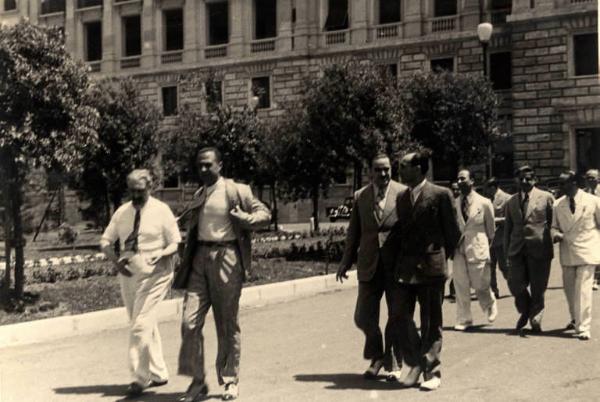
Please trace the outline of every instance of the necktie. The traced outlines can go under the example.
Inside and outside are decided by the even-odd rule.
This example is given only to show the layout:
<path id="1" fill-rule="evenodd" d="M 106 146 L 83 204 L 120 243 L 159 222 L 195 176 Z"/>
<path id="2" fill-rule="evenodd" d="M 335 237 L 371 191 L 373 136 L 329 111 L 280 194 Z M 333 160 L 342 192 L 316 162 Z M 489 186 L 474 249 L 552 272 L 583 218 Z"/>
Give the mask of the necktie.
<path id="1" fill-rule="evenodd" d="M 521 204 L 521 211 L 524 218 L 527 208 L 529 195 L 526 193 L 522 199 Z"/>
<path id="2" fill-rule="evenodd" d="M 140 222 L 140 210 L 136 208 L 136 213 L 134 219 L 133 229 L 128 237 L 125 242 L 125 251 L 130 251 L 134 252 L 134 253 L 138 251 L 138 238 Z"/>
<path id="3" fill-rule="evenodd" d="M 575 202 L 574 197 L 569 197 L 569 206 L 572 214 L 576 213 L 575 212 Z"/>
<path id="4" fill-rule="evenodd" d="M 466 222 L 468 218 L 468 205 L 467 198 L 463 196 L 461 202 L 461 210 L 464 221 Z"/>
<path id="5" fill-rule="evenodd" d="M 382 200 L 385 198 L 385 190 L 381 188 L 378 191 L 376 198 L 375 206 L 375 210 L 377 217 L 378 220 L 381 220 L 383 216 L 383 208 L 381 205 Z"/>

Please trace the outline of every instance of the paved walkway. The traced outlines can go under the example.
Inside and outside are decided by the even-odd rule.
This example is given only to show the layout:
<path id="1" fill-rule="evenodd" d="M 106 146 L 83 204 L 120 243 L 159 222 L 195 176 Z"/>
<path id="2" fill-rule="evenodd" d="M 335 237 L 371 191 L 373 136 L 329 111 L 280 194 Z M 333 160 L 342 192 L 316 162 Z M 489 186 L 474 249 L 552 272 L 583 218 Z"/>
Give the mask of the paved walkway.
<path id="1" fill-rule="evenodd" d="M 361 359 L 362 337 L 352 320 L 356 289 L 346 290 L 270 306 L 244 310 L 241 315 L 243 344 L 240 392 L 240 401 L 357 401 L 380 400 L 504 401 L 523 400 L 531 401 L 600 400 L 600 292 L 594 294 L 595 313 L 592 340 L 585 342 L 570 338 L 562 329 L 568 320 L 564 295 L 560 285 L 560 271 L 555 263 L 547 296 L 547 310 L 543 326 L 546 333 L 521 337 L 510 334 L 517 317 L 510 297 L 501 298 L 499 318 L 494 325 L 477 327 L 472 333 L 445 332 L 443 359 L 443 385 L 436 393 L 424 393 L 414 389 L 402 390 L 385 382 L 367 382 L 360 375 L 368 364 Z M 48 343 L 0 350 L 0 402 L 36 402 L 63 401 L 86 402 L 121 400 L 128 378 L 126 367 L 126 330 L 115 330 Z M 172 377 L 168 385 L 153 390 L 137 400 L 160 402 L 174 401 L 187 384 L 186 378 L 175 375 L 179 338 L 179 323 L 174 321 L 161 325 L 165 355 Z M 219 400 L 220 390 L 216 384 L 213 361 L 216 353 L 214 323 L 210 318 L 205 329 L 212 400 Z M 447 302 L 444 306 L 446 327 L 450 328 L 454 322 L 455 305 Z M 485 318 L 475 303 L 473 309 L 476 323 L 483 323 Z M 506 295 L 506 285 L 501 292 Z"/>

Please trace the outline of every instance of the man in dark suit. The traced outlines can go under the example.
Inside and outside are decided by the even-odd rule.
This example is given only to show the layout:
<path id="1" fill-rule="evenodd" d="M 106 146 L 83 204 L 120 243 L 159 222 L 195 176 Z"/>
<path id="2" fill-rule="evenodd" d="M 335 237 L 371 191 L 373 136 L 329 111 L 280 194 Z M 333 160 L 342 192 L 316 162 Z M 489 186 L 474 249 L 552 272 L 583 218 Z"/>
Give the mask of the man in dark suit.
<path id="1" fill-rule="evenodd" d="M 515 305 L 520 315 L 515 328 L 520 331 L 530 321 L 533 332 L 541 332 L 541 324 L 544 308 L 544 295 L 547 287 L 553 253 L 553 245 L 550 231 L 552 223 L 552 215 L 554 198 L 549 192 L 543 191 L 535 187 L 536 181 L 534 169 L 527 165 L 516 170 L 518 192 L 508 200 L 505 211 L 504 252 L 508 259 L 508 282 L 510 291 L 515 298 Z"/>
<path id="2" fill-rule="evenodd" d="M 392 340 L 397 340 L 397 331 L 392 328 L 393 317 L 398 306 L 398 284 L 393 280 L 394 245 L 386 241 L 390 230 L 397 220 L 395 205 L 397 194 L 407 187 L 390 179 L 391 165 L 389 157 L 380 153 L 371 160 L 371 183 L 354 193 L 354 206 L 352 210 L 343 257 L 339 267 L 336 279 L 342 281 L 347 277 L 346 272 L 356 260 L 359 285 L 354 319 L 356 324 L 366 335 L 363 357 L 371 360 L 371 364 L 364 374 L 365 378 L 374 380 L 383 366 L 388 373 L 388 381 L 396 381 L 400 374 L 395 365 L 394 356 L 399 364 L 402 360 L 398 344 L 392 347 Z M 385 330 L 385 347 L 382 338 L 382 333 L 379 327 L 379 317 L 381 298 L 385 292 L 388 309 L 388 323 Z"/>
<path id="3" fill-rule="evenodd" d="M 409 187 L 398 194 L 397 203 L 398 221 L 392 231 L 391 237 L 397 250 L 395 274 L 400 284 L 400 298 L 399 331 L 404 363 L 400 382 L 407 387 L 416 385 L 422 372 L 424 380 L 421 384 L 421 390 L 435 390 L 441 385 L 441 376 L 440 354 L 442 346 L 442 308 L 444 285 L 448 276 L 447 257 L 452 257 L 460 236 L 452 194 L 449 189 L 429 183 L 425 177 L 428 170 L 430 156 L 428 151 L 421 151 L 403 156 L 400 165 L 400 174 L 403 182 Z M 413 317 L 415 305 L 419 301 L 421 332 L 419 336 Z"/>

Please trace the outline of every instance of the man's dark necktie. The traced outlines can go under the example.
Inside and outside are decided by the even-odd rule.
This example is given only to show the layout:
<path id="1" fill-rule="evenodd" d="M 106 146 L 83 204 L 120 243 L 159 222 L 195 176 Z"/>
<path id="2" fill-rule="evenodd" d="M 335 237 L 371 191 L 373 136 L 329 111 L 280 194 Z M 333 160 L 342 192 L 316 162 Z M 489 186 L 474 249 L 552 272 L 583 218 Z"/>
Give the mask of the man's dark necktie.
<path id="1" fill-rule="evenodd" d="M 530 196 L 526 193 L 522 199 L 521 204 L 521 208 L 522 216 L 524 217 L 526 213 L 528 204 L 529 197 Z"/>
<path id="2" fill-rule="evenodd" d="M 575 212 L 575 202 L 574 197 L 569 197 L 569 207 L 572 214 L 576 213 Z"/>
<path id="3" fill-rule="evenodd" d="M 466 222 L 468 218 L 468 207 L 467 198 L 463 196 L 461 202 L 461 210 L 464 221 Z"/>
<path id="4" fill-rule="evenodd" d="M 136 208 L 136 212 L 134 220 L 133 230 L 125 241 L 125 251 L 130 251 L 134 252 L 134 253 L 138 251 L 138 238 L 140 222 L 140 210 Z"/>

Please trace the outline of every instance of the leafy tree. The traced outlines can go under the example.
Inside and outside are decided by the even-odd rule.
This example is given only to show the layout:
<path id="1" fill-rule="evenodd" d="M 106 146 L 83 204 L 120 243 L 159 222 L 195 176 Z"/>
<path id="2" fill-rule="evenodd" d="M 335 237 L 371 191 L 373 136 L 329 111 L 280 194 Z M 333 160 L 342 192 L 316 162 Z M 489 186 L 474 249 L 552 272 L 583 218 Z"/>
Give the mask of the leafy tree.
<path id="1" fill-rule="evenodd" d="M 464 165 L 481 162 L 486 159 L 488 147 L 498 135 L 496 127 L 498 100 L 490 82 L 487 78 L 477 75 L 465 75 L 446 72 L 420 73 L 403 82 L 399 92 L 399 105 L 402 107 L 408 134 L 414 140 L 433 151 L 434 155 L 447 161 L 455 161 Z"/>
<path id="2" fill-rule="evenodd" d="M 96 128 L 98 121 L 97 111 L 87 104 L 87 93 L 90 85 L 85 66 L 71 58 L 65 49 L 63 34 L 57 29 L 50 29 L 32 25 L 26 22 L 21 22 L 13 26 L 0 25 L 0 115 L 0 168 L 3 180 L 7 221 L 7 261 L 3 289 L 4 298 L 8 298 L 11 284 L 10 249 L 15 247 L 14 296 L 20 300 L 23 296 L 24 281 L 23 230 L 22 212 L 23 196 L 22 192 L 27 172 L 35 166 L 51 169 L 75 170 L 79 167 L 85 148 L 94 148 L 97 142 Z"/>
<path id="3" fill-rule="evenodd" d="M 99 111 L 100 123 L 98 128 L 100 147 L 87 151 L 83 168 L 74 185 L 79 191 L 81 196 L 88 199 L 91 203 L 89 209 L 95 213 L 98 223 L 106 225 L 113 209 L 117 208 L 121 203 L 126 191 L 126 177 L 131 170 L 142 167 L 152 168 L 158 153 L 158 136 L 161 114 L 156 105 L 141 98 L 136 84 L 132 79 L 116 80 L 105 79 L 99 82 L 91 88 L 90 105 Z"/>

